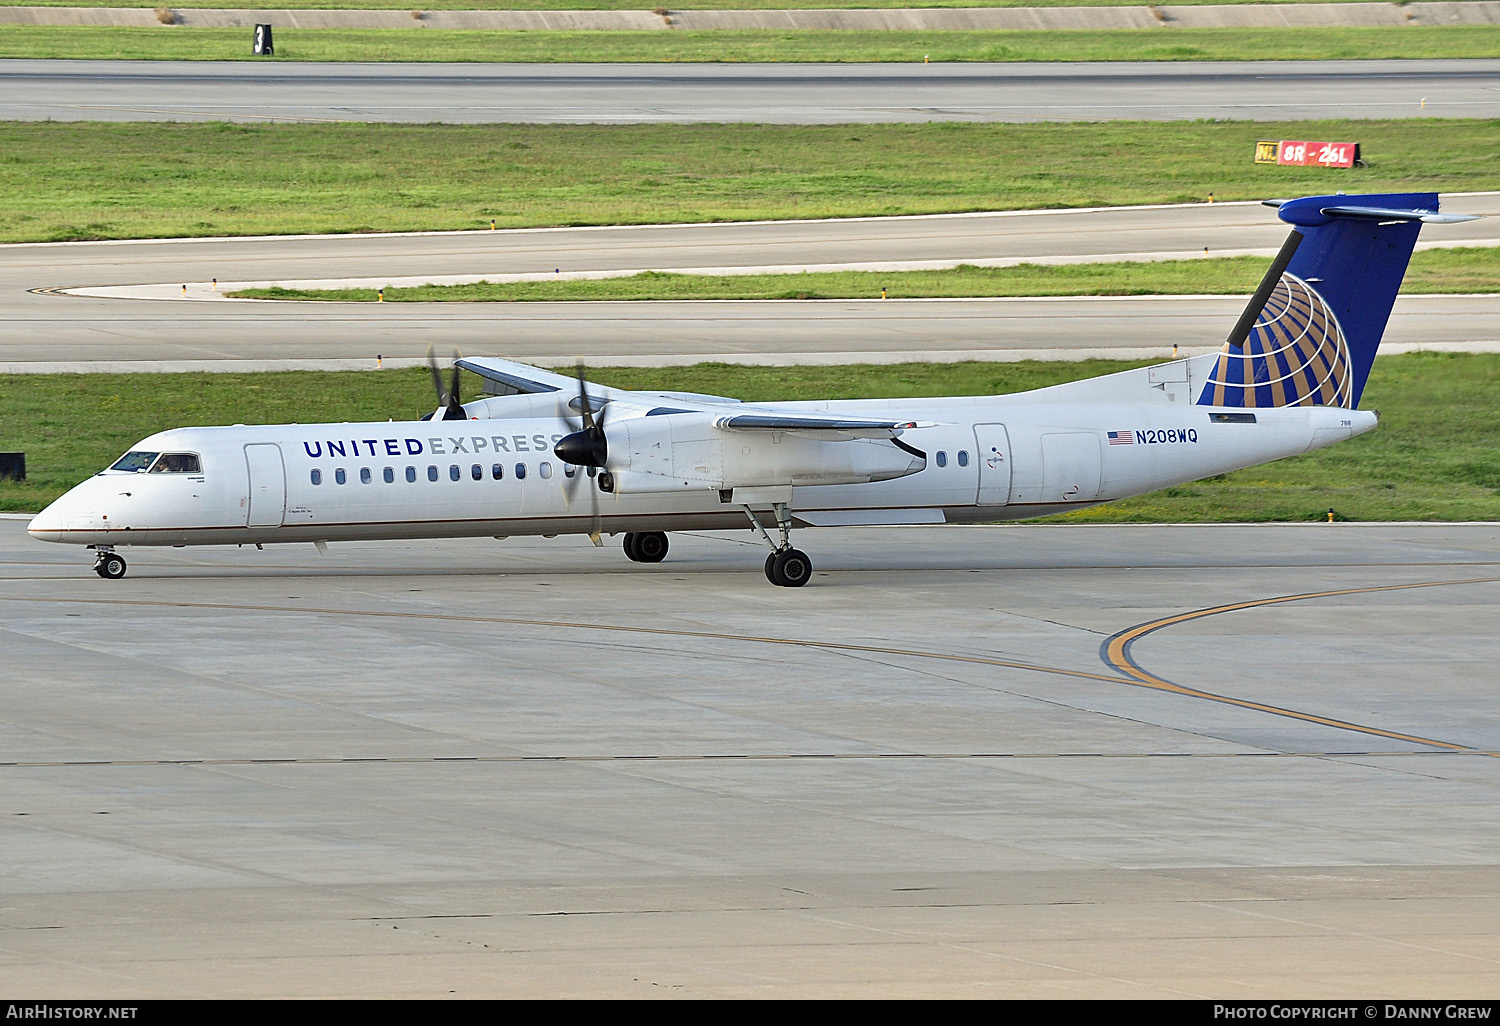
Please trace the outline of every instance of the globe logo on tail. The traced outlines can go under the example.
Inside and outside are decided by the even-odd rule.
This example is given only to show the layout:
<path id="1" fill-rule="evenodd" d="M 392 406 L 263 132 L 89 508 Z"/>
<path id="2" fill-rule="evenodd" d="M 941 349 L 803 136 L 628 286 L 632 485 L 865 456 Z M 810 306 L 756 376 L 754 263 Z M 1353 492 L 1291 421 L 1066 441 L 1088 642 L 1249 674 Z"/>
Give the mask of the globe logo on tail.
<path id="1" fill-rule="evenodd" d="M 1225 343 L 1211 373 L 1199 402 L 1204 405 L 1257 408 L 1310 405 L 1352 408 L 1351 361 L 1345 335 L 1327 302 L 1307 282 L 1283 272 L 1241 347 Z"/>

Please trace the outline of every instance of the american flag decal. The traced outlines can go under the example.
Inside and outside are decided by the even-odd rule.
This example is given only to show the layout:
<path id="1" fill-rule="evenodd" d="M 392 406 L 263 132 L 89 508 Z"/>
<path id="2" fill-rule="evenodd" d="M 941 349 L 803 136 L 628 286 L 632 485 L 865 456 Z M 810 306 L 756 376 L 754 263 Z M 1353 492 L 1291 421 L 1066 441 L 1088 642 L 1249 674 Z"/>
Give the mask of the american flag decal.
<path id="1" fill-rule="evenodd" d="M 1124 445 L 1133 444 L 1134 440 L 1133 431 L 1110 431 L 1107 434 L 1109 445 Z"/>

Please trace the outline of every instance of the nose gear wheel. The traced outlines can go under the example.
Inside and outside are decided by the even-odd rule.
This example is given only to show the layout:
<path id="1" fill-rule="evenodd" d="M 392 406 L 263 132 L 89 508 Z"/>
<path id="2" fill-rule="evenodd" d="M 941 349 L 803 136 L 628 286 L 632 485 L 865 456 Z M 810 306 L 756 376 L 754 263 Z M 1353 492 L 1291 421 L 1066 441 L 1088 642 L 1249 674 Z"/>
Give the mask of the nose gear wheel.
<path id="1" fill-rule="evenodd" d="M 127 570 L 127 565 L 124 558 L 111 551 L 100 551 L 97 555 L 93 569 L 101 578 L 116 580 L 123 578 Z"/>

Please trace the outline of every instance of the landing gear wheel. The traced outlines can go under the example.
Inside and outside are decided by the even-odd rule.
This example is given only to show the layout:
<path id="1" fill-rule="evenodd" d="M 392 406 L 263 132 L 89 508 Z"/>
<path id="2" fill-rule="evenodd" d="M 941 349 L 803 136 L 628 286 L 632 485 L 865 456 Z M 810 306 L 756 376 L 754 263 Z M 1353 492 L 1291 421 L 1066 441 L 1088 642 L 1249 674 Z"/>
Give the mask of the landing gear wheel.
<path id="1" fill-rule="evenodd" d="M 635 537 L 635 557 L 637 561 L 645 563 L 660 563 L 667 554 L 669 545 L 667 535 L 661 532 L 638 533 Z"/>
<path id="2" fill-rule="evenodd" d="M 802 551 L 795 549 L 788 549 L 774 554 L 767 563 L 767 575 L 773 584 L 784 587 L 803 587 L 811 577 L 812 565 L 810 558 Z"/>
<path id="3" fill-rule="evenodd" d="M 100 556 L 96 562 L 94 569 L 101 578 L 116 580 L 123 578 L 126 574 L 127 566 L 126 561 L 121 557 L 113 553 L 108 553 Z"/>
<path id="4" fill-rule="evenodd" d="M 640 563 L 657 563 L 662 561 L 667 554 L 669 545 L 667 535 L 662 532 L 644 532 L 642 533 L 627 533 L 624 537 L 623 546 L 625 553 L 630 560 Z"/>

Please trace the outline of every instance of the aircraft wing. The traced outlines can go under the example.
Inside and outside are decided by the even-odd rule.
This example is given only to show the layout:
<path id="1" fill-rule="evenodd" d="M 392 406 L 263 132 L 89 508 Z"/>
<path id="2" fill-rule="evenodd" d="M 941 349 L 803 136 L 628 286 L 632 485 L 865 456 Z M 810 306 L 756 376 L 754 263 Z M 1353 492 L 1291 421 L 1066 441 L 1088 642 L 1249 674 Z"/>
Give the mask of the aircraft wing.
<path id="1" fill-rule="evenodd" d="M 513 361 L 489 357 L 459 358 L 456 365 L 477 374 L 485 379 L 492 395 L 535 394 L 557 392 L 576 393 L 578 388 L 577 376 L 554 372 Z M 738 404 L 741 400 L 716 395 L 681 392 L 635 392 L 599 385 L 591 381 L 588 389 L 602 398 L 638 396 L 652 405 L 659 405 L 662 401 L 716 404 Z"/>
<path id="2" fill-rule="evenodd" d="M 576 378 L 511 361 L 495 358 L 482 357 L 478 358 L 461 358 L 455 361 L 457 366 L 477 374 L 487 380 L 496 395 L 530 394 L 577 390 Z"/>

